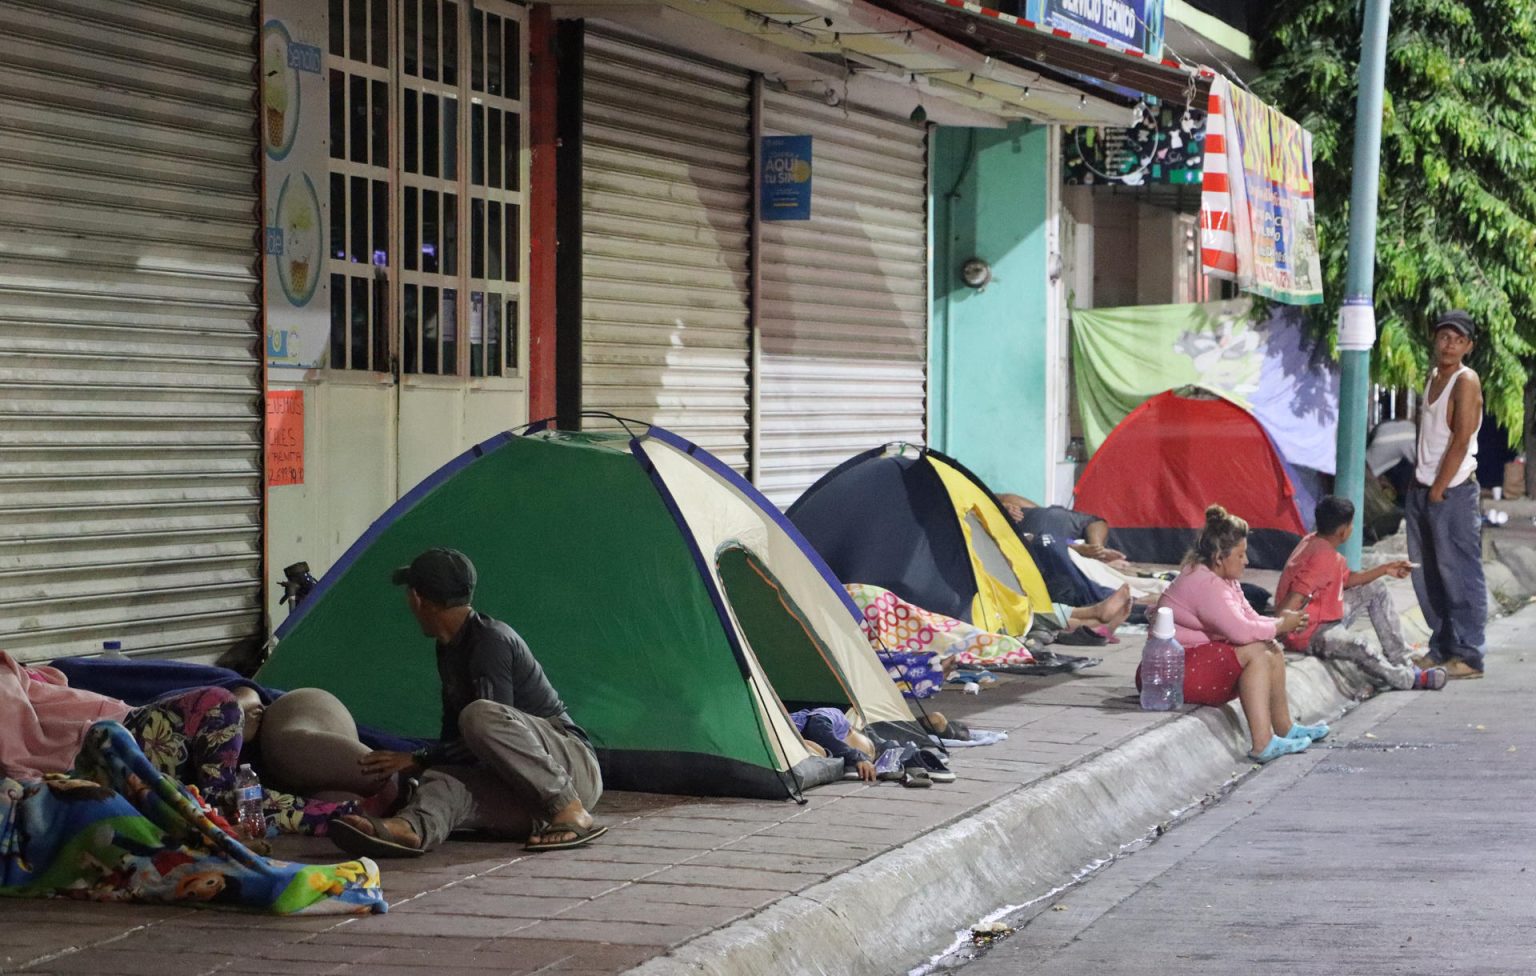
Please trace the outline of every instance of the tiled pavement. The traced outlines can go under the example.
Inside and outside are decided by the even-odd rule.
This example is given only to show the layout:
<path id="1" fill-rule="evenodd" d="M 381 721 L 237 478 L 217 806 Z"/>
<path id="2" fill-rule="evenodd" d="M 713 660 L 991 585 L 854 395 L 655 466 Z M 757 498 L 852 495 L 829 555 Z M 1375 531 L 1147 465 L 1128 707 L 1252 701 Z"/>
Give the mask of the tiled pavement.
<path id="1" fill-rule="evenodd" d="M 866 861 L 1143 732 L 1168 717 L 1137 710 L 1131 680 L 1142 640 L 1128 635 L 1120 645 L 1092 650 L 1105 664 L 1073 676 L 1003 678 L 974 697 L 948 689 L 931 703 L 979 728 L 1008 730 L 1010 739 L 991 746 L 955 750 L 957 782 L 922 790 L 844 782 L 810 791 L 808 803 L 689 798 L 628 793 L 606 795 L 596 812 L 614 829 L 585 850 L 533 856 L 502 842 L 455 840 L 419 860 L 381 862 L 390 912 L 368 917 L 277 918 L 208 910 L 45 901 L 0 902 L 0 972 L 70 974 L 269 973 L 301 967 L 306 974 L 436 974 L 493 970 L 505 974 L 615 974 Z M 324 840 L 288 838 L 277 843 L 279 856 L 321 862 L 339 858 Z"/>
<path id="2" fill-rule="evenodd" d="M 614 828 L 590 849 L 528 856 L 514 844 L 457 840 L 418 860 L 380 862 L 391 911 L 381 916 L 284 919 L 208 910 L 44 901 L 0 902 L 0 972 L 75 974 L 113 972 L 126 976 L 207 973 L 272 973 L 301 966 L 305 973 L 437 974 L 485 969 L 509 975 L 615 973 L 835 875 L 1117 743 L 1164 719 L 1139 712 L 1129 695 L 1140 639 L 1130 637 L 1104 650 L 1105 664 L 1071 677 L 1023 678 L 1006 676 L 974 697 L 950 689 L 931 702 L 980 728 L 1007 729 L 1008 741 L 955 752 L 956 783 L 923 790 L 845 782 L 812 790 L 807 804 L 618 793 L 606 795 L 597 813 Z M 301 860 L 338 860 L 326 841 L 294 838 L 278 841 L 278 855 Z"/>

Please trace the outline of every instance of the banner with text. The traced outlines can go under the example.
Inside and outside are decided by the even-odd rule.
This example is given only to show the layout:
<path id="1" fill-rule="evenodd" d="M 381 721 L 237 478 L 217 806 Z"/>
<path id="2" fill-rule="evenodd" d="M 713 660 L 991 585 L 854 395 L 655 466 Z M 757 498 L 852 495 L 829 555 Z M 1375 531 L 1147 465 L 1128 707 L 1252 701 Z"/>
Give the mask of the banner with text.
<path id="1" fill-rule="evenodd" d="M 1322 302 L 1322 276 L 1314 210 L 1314 189 L 1311 134 L 1276 109 L 1218 76 L 1210 89 L 1201 213 L 1202 266 L 1208 275 L 1236 281 L 1241 289 L 1287 304 L 1316 304 Z"/>
<path id="2" fill-rule="evenodd" d="M 1029 0 L 1025 7 L 1027 18 L 1043 26 L 1065 30 L 1077 36 L 1136 49 L 1153 56 L 1160 56 L 1163 42 L 1163 0 Z"/>
<path id="3" fill-rule="evenodd" d="M 268 15 L 261 32 L 260 130 L 264 154 L 265 207 L 266 357 L 270 367 L 306 368 L 323 365 L 330 334 L 329 276 L 325 273 L 329 194 L 329 91 L 324 70 L 327 35 L 326 5 L 289 0 L 268 0 L 263 7 Z"/>
<path id="4" fill-rule="evenodd" d="M 761 142 L 760 212 L 762 220 L 809 220 L 811 216 L 812 182 L 812 135 L 792 135 L 788 136 L 763 136 Z"/>

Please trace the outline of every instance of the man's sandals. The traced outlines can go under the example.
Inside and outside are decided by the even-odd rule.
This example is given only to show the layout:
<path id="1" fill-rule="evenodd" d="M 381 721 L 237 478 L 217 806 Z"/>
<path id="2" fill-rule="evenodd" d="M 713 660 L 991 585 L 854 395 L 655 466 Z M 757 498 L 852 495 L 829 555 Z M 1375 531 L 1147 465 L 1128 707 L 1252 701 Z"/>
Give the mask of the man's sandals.
<path id="1" fill-rule="evenodd" d="M 416 858 L 426 854 L 424 849 L 403 844 L 391 839 L 391 834 L 383 819 L 369 814 L 358 813 L 369 825 L 373 833 L 362 830 L 339 818 L 331 820 L 329 824 L 329 835 L 337 847 L 349 854 L 377 858 Z M 565 840 L 526 844 L 524 850 L 531 852 L 542 852 L 573 849 L 585 846 L 607 832 L 608 826 L 593 823 L 583 826 L 573 823 L 554 822 L 550 823 L 535 823 L 533 835 L 566 834 L 574 835 Z"/>
<path id="2" fill-rule="evenodd" d="M 349 854 L 377 858 L 418 858 L 426 853 L 424 849 L 399 843 L 390 839 L 391 835 L 383 819 L 370 814 L 360 813 L 355 814 L 365 819 L 374 832 L 370 834 L 338 818 L 329 821 L 328 833 L 337 847 Z"/>
<path id="3" fill-rule="evenodd" d="M 535 843 L 531 841 L 525 845 L 524 850 L 530 852 L 544 852 L 582 848 L 607 832 L 608 827 L 594 822 L 584 826 L 569 822 L 534 822 L 531 836 L 547 836 L 551 834 L 571 834 L 570 839 Z"/>

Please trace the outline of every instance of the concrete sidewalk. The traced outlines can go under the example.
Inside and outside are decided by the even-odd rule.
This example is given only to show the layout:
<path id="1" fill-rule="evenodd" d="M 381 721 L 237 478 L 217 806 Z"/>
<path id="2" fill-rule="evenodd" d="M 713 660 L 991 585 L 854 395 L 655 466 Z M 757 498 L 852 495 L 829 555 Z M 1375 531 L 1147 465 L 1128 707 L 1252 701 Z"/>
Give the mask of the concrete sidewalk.
<path id="1" fill-rule="evenodd" d="M 1004 677 L 975 697 L 948 690 L 933 701 L 946 714 L 1010 734 L 1002 744 L 956 751 L 952 764 L 960 781 L 923 790 L 844 782 L 810 792 L 808 804 L 610 793 L 596 811 L 614 829 L 590 849 L 531 857 L 512 844 L 456 841 L 419 860 L 381 862 L 390 912 L 373 917 L 281 919 L 194 909 L 21 900 L 0 905 L 0 972 L 162 974 L 171 966 L 183 973 L 267 973 L 301 964 L 306 972 L 391 974 L 496 971 L 507 974 L 686 973 L 891 973 L 923 960 L 948 945 L 955 930 L 999 905 L 1038 897 L 1254 768 L 1242 758 L 1247 742 L 1236 707 L 1143 714 L 1131 695 L 1142 638 L 1126 636 L 1121 644 L 1094 650 L 1106 663 L 1077 675 L 1042 678 Z M 1360 689 L 1316 660 L 1294 661 L 1289 680 L 1294 710 L 1306 721 L 1337 718 Z M 321 862 L 340 859 L 327 842 L 292 838 L 278 842 L 278 856 Z"/>

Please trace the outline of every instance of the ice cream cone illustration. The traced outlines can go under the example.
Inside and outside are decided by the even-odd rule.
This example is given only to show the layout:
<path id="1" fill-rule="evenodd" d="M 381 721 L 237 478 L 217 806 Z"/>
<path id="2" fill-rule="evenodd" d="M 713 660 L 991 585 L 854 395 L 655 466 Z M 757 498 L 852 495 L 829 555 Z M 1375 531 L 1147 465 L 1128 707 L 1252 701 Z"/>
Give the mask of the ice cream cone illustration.
<path id="1" fill-rule="evenodd" d="M 269 152 L 281 154 L 287 143 L 288 112 L 290 105 L 290 86 L 296 79 L 291 77 L 293 73 L 287 64 L 288 46 L 286 34 L 279 25 L 274 29 L 269 27 L 263 40 L 262 75 L 261 93 L 264 142 Z"/>
<path id="2" fill-rule="evenodd" d="M 283 71 L 271 68 L 265 81 L 263 88 L 267 143 L 274 149 L 279 149 L 284 145 L 286 132 L 286 115 L 288 94 Z"/>
<path id="3" fill-rule="evenodd" d="M 317 196 L 307 177 L 301 177 L 302 182 L 285 182 L 279 197 L 277 217 L 283 236 L 283 247 L 278 262 L 278 269 L 288 300 L 297 307 L 307 304 L 315 290 L 318 276 L 316 266 L 322 256 L 320 210 Z"/>
<path id="4" fill-rule="evenodd" d="M 290 277 L 293 290 L 298 294 L 302 294 L 307 291 L 309 264 L 307 260 L 293 260 L 290 264 Z"/>

